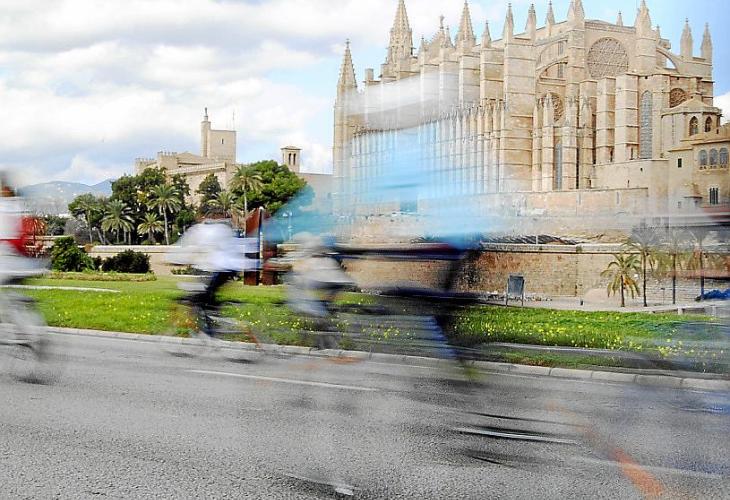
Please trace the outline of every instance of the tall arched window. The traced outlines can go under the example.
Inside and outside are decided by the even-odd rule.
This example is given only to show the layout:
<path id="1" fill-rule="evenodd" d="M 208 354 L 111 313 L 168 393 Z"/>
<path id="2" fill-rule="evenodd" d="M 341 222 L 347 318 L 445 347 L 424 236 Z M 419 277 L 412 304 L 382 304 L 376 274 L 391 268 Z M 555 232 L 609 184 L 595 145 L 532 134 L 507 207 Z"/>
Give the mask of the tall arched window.
<path id="1" fill-rule="evenodd" d="M 648 159 L 652 157 L 652 96 L 651 92 L 647 91 L 642 94 L 640 106 L 640 145 L 639 158 L 644 159 Z"/>
<path id="2" fill-rule="evenodd" d="M 715 205 L 719 204 L 719 188 L 717 187 L 713 187 L 709 188 L 709 202 L 711 205 Z"/>
<path id="3" fill-rule="evenodd" d="M 689 135 L 692 136 L 697 134 L 699 130 L 699 123 L 697 117 L 692 117 L 689 123 Z"/>
<path id="4" fill-rule="evenodd" d="M 553 185 L 554 189 L 558 190 L 562 189 L 563 164 L 562 159 L 562 146 L 561 142 L 557 142 L 554 147 L 554 176 Z"/>
<path id="5" fill-rule="evenodd" d="M 707 151 L 702 149 L 699 153 L 699 162 L 700 166 L 707 166 L 708 160 Z"/>
<path id="6" fill-rule="evenodd" d="M 709 155 L 709 164 L 712 165 L 718 165 L 718 151 L 715 149 L 711 149 Z"/>
<path id="7" fill-rule="evenodd" d="M 719 154 L 719 164 L 722 166 L 727 167 L 728 165 L 729 158 L 728 157 L 728 149 L 726 148 L 721 148 Z"/>
<path id="8" fill-rule="evenodd" d="M 710 117 L 708 117 L 705 122 L 704 132 L 710 132 L 712 129 L 713 124 L 712 122 L 712 118 Z"/>

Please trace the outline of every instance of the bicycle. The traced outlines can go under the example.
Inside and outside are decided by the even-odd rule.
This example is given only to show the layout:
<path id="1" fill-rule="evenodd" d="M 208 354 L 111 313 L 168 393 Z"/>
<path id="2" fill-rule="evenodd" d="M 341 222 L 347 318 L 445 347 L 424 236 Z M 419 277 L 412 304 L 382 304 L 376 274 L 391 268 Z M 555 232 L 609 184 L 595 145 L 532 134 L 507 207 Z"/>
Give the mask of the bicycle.
<path id="1" fill-rule="evenodd" d="M 0 346 L 6 348 L 11 359 L 10 368 L 10 374 L 18 380 L 35 383 L 49 383 L 54 377 L 54 371 L 51 365 L 51 344 L 46 331 L 46 323 L 40 314 L 35 310 L 35 299 L 3 289 L 0 293 L 0 320 L 1 324 L 0 339 Z M 12 285 L 15 281 L 8 281 L 5 285 Z"/>
<path id="2" fill-rule="evenodd" d="M 278 348 L 261 333 L 254 330 L 251 324 L 222 315 L 222 309 L 235 302 L 225 302 L 213 307 L 206 307 L 200 297 L 205 291 L 205 286 L 201 283 L 182 282 L 177 286 L 187 293 L 176 299 L 172 305 L 167 329 L 159 338 L 166 353 L 179 357 L 203 357 L 220 355 L 236 361 L 256 361 L 266 354 L 279 353 Z M 234 344 L 221 339 L 225 336 L 235 336 L 244 336 L 248 342 Z M 245 352 L 247 356 L 240 356 Z"/>

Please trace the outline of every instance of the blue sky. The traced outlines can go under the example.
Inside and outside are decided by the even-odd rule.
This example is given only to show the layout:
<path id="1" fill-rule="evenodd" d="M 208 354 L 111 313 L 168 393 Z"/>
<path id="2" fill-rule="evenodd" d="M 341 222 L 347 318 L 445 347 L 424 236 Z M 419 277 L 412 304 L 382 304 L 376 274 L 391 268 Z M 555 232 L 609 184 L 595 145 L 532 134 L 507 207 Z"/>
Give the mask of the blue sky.
<path id="1" fill-rule="evenodd" d="M 350 37 L 358 80 L 366 67 L 378 68 L 383 59 L 397 0 L 268 0 L 264 1 L 198 0 L 27 0 L 22 2 L 0 1 L 0 97 L 6 117 L 1 124 L 0 167 L 13 170 L 23 183 L 57 179 L 92 183 L 131 172 L 135 157 L 152 156 L 159 150 L 198 151 L 201 110 L 208 105 L 214 128 L 234 125 L 238 133 L 238 160 L 244 162 L 277 157 L 280 145 L 296 144 L 304 148 L 304 167 L 314 172 L 331 169 L 332 111 L 333 97 L 345 39 Z M 715 0 L 648 0 L 652 19 L 677 52 L 685 17 L 689 18 L 698 55 L 705 22 L 710 22 L 713 39 L 717 104 L 730 108 L 730 2 Z M 433 36 L 442 13 L 455 35 L 463 0 L 406 0 L 416 46 L 421 35 Z M 495 39 L 501 33 L 507 2 L 496 0 L 470 0 L 473 23 L 479 37 L 487 19 Z M 626 24 L 632 24 L 639 0 L 583 0 L 587 18 L 614 21 L 620 9 Z M 516 28 L 523 28 L 530 1 L 512 0 Z M 557 21 L 565 18 L 570 0 L 553 0 Z M 543 24 L 548 1 L 536 3 L 538 23 Z"/>

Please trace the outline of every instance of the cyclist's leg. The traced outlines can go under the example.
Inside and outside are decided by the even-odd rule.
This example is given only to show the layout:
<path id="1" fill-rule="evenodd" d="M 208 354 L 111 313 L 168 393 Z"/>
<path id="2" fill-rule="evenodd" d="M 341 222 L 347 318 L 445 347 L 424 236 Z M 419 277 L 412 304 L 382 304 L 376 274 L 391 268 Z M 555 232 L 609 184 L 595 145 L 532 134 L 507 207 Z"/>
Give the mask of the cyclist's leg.
<path id="1" fill-rule="evenodd" d="M 232 271 L 221 271 L 213 274 L 208 284 L 204 293 L 200 298 L 199 304 L 201 319 L 201 327 L 206 334 L 211 337 L 215 337 L 215 329 L 212 321 L 210 315 L 216 311 L 219 304 L 216 297 L 217 293 L 225 284 L 236 276 L 236 272 Z"/>

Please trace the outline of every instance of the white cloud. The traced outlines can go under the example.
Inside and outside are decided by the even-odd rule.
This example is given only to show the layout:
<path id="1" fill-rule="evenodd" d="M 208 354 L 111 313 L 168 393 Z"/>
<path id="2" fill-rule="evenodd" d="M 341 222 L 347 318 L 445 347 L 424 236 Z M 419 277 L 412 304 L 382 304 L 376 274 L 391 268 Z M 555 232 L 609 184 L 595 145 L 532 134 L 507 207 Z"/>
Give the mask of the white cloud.
<path id="1" fill-rule="evenodd" d="M 81 180 L 86 183 L 93 184 L 112 178 L 117 178 L 120 166 L 105 164 L 101 165 L 96 162 L 91 160 L 83 155 L 79 154 L 74 156 L 69 167 L 65 170 L 56 176 L 56 180 L 75 182 Z"/>
<path id="2" fill-rule="evenodd" d="M 208 105 L 214 127 L 230 127 L 229 115 L 236 111 L 240 161 L 254 161 L 253 155 L 267 150 L 278 159 L 278 147 L 290 142 L 303 148 L 304 168 L 313 171 L 331 170 L 332 100 L 344 39 L 352 38 L 357 67 L 361 71 L 370 56 L 380 62 L 397 5 L 396 0 L 183 0 L 26 0 L 4 3 L 0 24 L 0 95 L 4 118 L 0 123 L 0 168 L 14 168 L 33 181 L 58 178 L 94 181 L 131 171 L 134 157 L 154 155 L 158 150 L 197 150 L 201 109 Z M 416 45 L 420 35 L 433 36 L 441 13 L 455 35 L 463 5 L 461 1 L 407 0 Z M 474 27 L 479 34 L 486 18 L 495 23 L 493 35 L 498 36 L 506 7 L 505 2 L 470 1 Z M 516 24 L 523 24 L 529 1 L 518 0 L 514 6 Z"/>
<path id="3" fill-rule="evenodd" d="M 714 105 L 718 107 L 723 111 L 723 115 L 722 122 L 724 123 L 728 123 L 730 116 L 730 92 L 715 97 L 714 101 Z"/>

